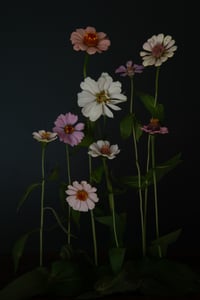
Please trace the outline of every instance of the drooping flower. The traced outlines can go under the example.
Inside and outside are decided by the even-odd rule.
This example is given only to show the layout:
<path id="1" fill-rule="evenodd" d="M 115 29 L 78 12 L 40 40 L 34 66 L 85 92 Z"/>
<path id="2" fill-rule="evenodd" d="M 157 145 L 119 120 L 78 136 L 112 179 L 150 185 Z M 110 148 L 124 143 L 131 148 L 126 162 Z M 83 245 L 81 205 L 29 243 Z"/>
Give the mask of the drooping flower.
<path id="1" fill-rule="evenodd" d="M 84 134 L 82 131 L 84 128 L 84 123 L 77 123 L 78 119 L 78 116 L 73 114 L 69 112 L 64 115 L 65 114 L 60 114 L 57 118 L 55 122 L 54 121 L 55 126 L 53 129 L 53 130 L 59 137 L 60 141 L 61 141 L 72 146 L 74 146 L 80 143 L 84 136 Z"/>
<path id="2" fill-rule="evenodd" d="M 119 73 L 120 75 L 120 76 L 124 77 L 126 76 L 133 77 L 135 73 L 142 73 L 144 68 L 144 66 L 142 65 L 134 64 L 133 61 L 129 60 L 130 61 L 127 61 L 125 66 L 123 65 L 122 65 L 115 70 L 115 73 Z"/>
<path id="3" fill-rule="evenodd" d="M 32 134 L 34 139 L 35 139 L 40 142 L 48 143 L 54 141 L 56 138 L 57 140 L 57 133 L 43 130 L 39 130 L 38 132 L 33 132 Z"/>
<path id="4" fill-rule="evenodd" d="M 81 81 L 80 87 L 82 88 L 82 92 L 78 93 L 78 105 L 82 108 L 82 112 L 84 116 L 89 118 L 92 121 L 96 121 L 100 116 L 105 115 L 108 117 L 113 118 L 113 114 L 111 109 L 116 110 L 122 110 L 116 105 L 127 100 L 127 97 L 121 93 L 121 83 L 118 81 L 113 82 L 112 77 L 107 73 L 102 73 L 98 80 L 96 81 L 88 77 L 82 82 Z"/>
<path id="5" fill-rule="evenodd" d="M 166 127 L 161 127 L 159 120 L 156 118 L 151 118 L 150 123 L 147 125 L 145 125 L 140 129 L 150 134 L 167 134 L 168 132 L 168 128 Z"/>
<path id="6" fill-rule="evenodd" d="M 80 183 L 77 181 L 73 181 L 72 185 L 68 185 L 68 189 L 65 191 L 67 195 L 66 200 L 68 203 L 74 210 L 86 212 L 86 211 L 94 209 L 95 205 L 99 200 L 99 199 L 96 193 L 97 189 L 96 188 L 91 186 L 87 181 L 81 181 Z"/>
<path id="7" fill-rule="evenodd" d="M 175 44 L 175 39 L 174 41 L 170 35 L 163 36 L 165 35 L 161 33 L 157 35 L 154 35 L 150 38 L 143 45 L 143 49 L 146 51 L 141 51 L 140 54 L 143 60 L 143 65 L 146 66 L 150 66 L 155 65 L 157 68 L 157 66 L 161 66 L 163 62 L 164 62 L 169 58 L 173 56 L 175 51 L 177 50 L 177 46 L 173 44 Z"/>
<path id="8" fill-rule="evenodd" d="M 110 145 L 110 142 L 106 140 L 98 140 L 97 142 L 93 143 L 89 146 L 89 149 L 88 154 L 92 156 L 92 157 L 96 157 L 101 156 L 106 157 L 109 159 L 114 159 L 116 156 L 120 151 L 117 144 L 113 145 Z"/>
<path id="9" fill-rule="evenodd" d="M 97 53 L 95 52 L 102 53 L 102 51 L 106 51 L 109 47 L 111 43 L 109 39 L 106 34 L 107 33 L 101 32 L 97 32 L 95 28 L 90 26 L 89 26 L 84 29 L 80 28 L 76 29 L 76 31 L 72 32 L 70 37 L 71 43 L 72 41 L 73 49 L 76 51 L 85 51 L 90 55 Z"/>

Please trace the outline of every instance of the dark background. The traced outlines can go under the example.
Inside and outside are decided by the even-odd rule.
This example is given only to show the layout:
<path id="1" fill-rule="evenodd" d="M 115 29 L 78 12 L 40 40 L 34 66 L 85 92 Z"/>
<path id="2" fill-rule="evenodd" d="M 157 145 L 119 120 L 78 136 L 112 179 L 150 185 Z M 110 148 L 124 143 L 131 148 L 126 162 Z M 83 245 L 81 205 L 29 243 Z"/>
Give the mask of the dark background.
<path id="1" fill-rule="evenodd" d="M 18 3 L 11 5 L 7 4 L 1 7 L 0 14 L 0 72 L 1 86 L 0 90 L 1 108 L 1 114 L 0 197 L 1 201 L 0 218 L 0 253 L 10 253 L 14 242 L 20 235 L 39 225 L 39 202 L 40 192 L 34 191 L 17 215 L 16 210 L 17 204 L 29 184 L 38 181 L 40 173 L 41 147 L 32 137 L 32 132 L 41 129 L 52 130 L 53 123 L 60 113 L 77 112 L 77 93 L 81 91 L 79 85 L 83 78 L 82 74 L 84 53 L 73 51 L 69 35 L 77 28 L 84 28 L 88 26 L 94 26 L 97 30 L 106 32 L 111 40 L 111 47 L 104 53 L 90 56 L 88 74 L 96 80 L 101 73 L 106 71 L 116 80 L 121 80 L 124 91 L 128 93 L 128 80 L 121 79 L 113 73 L 117 67 L 130 59 L 137 63 L 142 63 L 138 52 L 142 50 L 143 43 L 154 34 L 162 33 L 171 35 L 175 40 L 178 48 L 174 56 L 162 65 L 160 74 L 159 101 L 165 105 L 165 123 L 169 130 L 169 134 L 166 138 L 162 138 L 158 147 L 158 160 L 166 160 L 181 151 L 183 162 L 179 166 L 163 179 L 159 186 L 160 229 L 162 234 L 181 228 L 183 229 L 181 236 L 174 247 L 175 251 L 181 255 L 198 255 L 200 247 L 199 236 L 199 210 L 198 179 L 195 170 L 199 162 L 198 151 L 194 141 L 197 137 L 195 131 L 197 125 L 198 111 L 191 99 L 185 97 L 186 84 L 184 80 L 189 67 L 184 59 L 184 9 L 183 4 L 177 7 L 171 2 L 157 4 L 153 1 L 142 2 L 134 1 L 124 1 L 119 3 L 111 0 L 105 1 L 85 1 L 48 2 L 36 4 L 30 1 L 22 5 Z M 65 172 L 64 145 L 57 142 L 51 144 L 48 149 L 46 167 L 48 172 L 58 163 Z M 155 67 L 150 67 L 135 79 L 138 89 L 151 93 L 154 91 Z M 86 174 L 83 157 L 80 155 L 73 160 L 73 176 L 78 173 L 80 179 Z M 58 249 L 63 241 L 63 235 L 53 233 L 47 242 L 50 248 Z M 47 192 L 46 200 L 49 205 L 57 207 L 58 197 L 56 188 L 54 187 Z M 121 165 L 117 172 L 130 168 L 129 161 L 129 152 L 121 155 Z M 30 250 L 38 247 L 37 243 L 29 242 L 27 246 Z M 135 104 L 138 111 L 142 111 L 141 104 Z M 115 126 L 113 122 L 110 129 L 113 134 Z M 137 218 L 133 212 L 133 217 L 138 224 Z M 149 121 L 144 115 L 144 123 Z M 118 143 L 112 135 L 113 142 Z"/>

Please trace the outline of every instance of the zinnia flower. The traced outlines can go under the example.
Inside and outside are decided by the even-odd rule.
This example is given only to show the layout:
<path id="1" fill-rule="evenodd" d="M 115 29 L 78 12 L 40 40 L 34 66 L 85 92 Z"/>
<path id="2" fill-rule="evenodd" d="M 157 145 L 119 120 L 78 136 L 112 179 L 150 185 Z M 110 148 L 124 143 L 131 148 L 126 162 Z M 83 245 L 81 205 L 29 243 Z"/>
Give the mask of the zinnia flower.
<path id="1" fill-rule="evenodd" d="M 34 139 L 35 139 L 40 142 L 43 142 L 48 143 L 54 141 L 56 138 L 57 140 L 57 133 L 52 132 L 43 130 L 39 130 L 38 132 L 33 132 L 32 134 Z"/>
<path id="2" fill-rule="evenodd" d="M 151 122 L 147 125 L 145 125 L 140 129 L 148 133 L 153 134 L 164 134 L 168 133 L 168 128 L 166 127 L 161 127 L 160 124 L 159 120 L 157 118 L 153 118 L 149 121 Z"/>
<path id="3" fill-rule="evenodd" d="M 63 142 L 72 146 L 74 146 L 80 143 L 84 136 L 84 134 L 82 131 L 84 128 L 84 123 L 77 123 L 78 120 L 78 116 L 73 114 L 69 112 L 69 113 L 64 114 L 60 114 L 57 118 L 55 122 L 54 121 L 55 126 L 53 129 L 53 131 L 57 133 L 61 142 L 62 140 Z M 76 122 L 77 124 L 75 125 Z"/>
<path id="4" fill-rule="evenodd" d="M 170 35 L 163 36 L 165 35 L 161 33 L 157 35 L 154 35 L 143 44 L 143 49 L 146 51 L 141 51 L 140 54 L 143 60 L 143 65 L 145 66 L 149 66 L 153 65 L 157 66 L 161 66 L 163 62 L 164 62 L 169 58 L 173 56 L 175 51 L 177 50 L 177 46 L 173 44 L 175 44 L 175 39 L 174 41 Z"/>
<path id="5" fill-rule="evenodd" d="M 126 77 L 124 76 L 128 76 L 130 77 L 134 76 L 135 73 L 141 73 L 143 72 L 144 66 L 136 64 L 133 64 L 133 61 L 129 60 L 131 61 L 127 61 L 126 66 L 122 65 L 115 70 L 115 73 L 119 73 L 120 75 L 121 76 Z"/>
<path id="6" fill-rule="evenodd" d="M 92 27 L 89 26 L 84 29 L 80 28 L 75 31 L 71 33 L 71 35 L 70 39 L 73 45 L 73 49 L 76 51 L 85 51 L 89 54 L 91 55 L 97 53 L 95 52 L 101 53 L 107 50 L 111 43 L 107 36 L 104 32 L 96 32 L 96 28 Z"/>
<path id="7" fill-rule="evenodd" d="M 98 140 L 97 142 L 90 145 L 89 148 L 88 154 L 92 156 L 92 157 L 96 157 L 101 156 L 106 157 L 109 159 L 114 159 L 116 156 L 120 151 L 117 144 L 115 145 L 110 145 L 110 142 L 106 140 L 105 141 L 101 140 Z"/>
<path id="8" fill-rule="evenodd" d="M 67 196 L 66 200 L 71 207 L 75 210 L 80 211 L 86 211 L 94 209 L 95 205 L 95 203 L 99 201 L 99 199 L 96 193 L 97 189 L 85 181 L 81 181 L 80 183 L 77 181 L 73 181 L 72 185 L 68 185 L 68 189 L 65 191 L 68 196 Z"/>
<path id="9" fill-rule="evenodd" d="M 80 86 L 83 91 L 78 94 L 78 105 L 82 108 L 82 112 L 85 117 L 89 117 L 90 121 L 96 121 L 101 115 L 105 115 L 108 117 L 113 118 L 113 112 L 109 109 L 118 110 L 122 110 L 116 104 L 126 101 L 127 97 L 121 93 L 121 83 L 118 81 L 114 82 L 111 76 L 107 73 L 102 73 L 98 80 L 96 81 L 88 77 L 82 82 Z"/>

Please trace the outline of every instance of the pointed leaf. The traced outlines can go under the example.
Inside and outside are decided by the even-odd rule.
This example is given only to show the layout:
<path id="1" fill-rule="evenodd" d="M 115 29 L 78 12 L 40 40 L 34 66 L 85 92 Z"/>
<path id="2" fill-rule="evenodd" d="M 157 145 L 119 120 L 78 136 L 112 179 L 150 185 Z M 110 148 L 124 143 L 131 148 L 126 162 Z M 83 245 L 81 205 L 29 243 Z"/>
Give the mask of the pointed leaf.
<path id="1" fill-rule="evenodd" d="M 40 295 L 45 294 L 46 289 L 48 280 L 48 273 L 46 269 L 44 268 L 37 268 L 33 270 L 22 275 L 14 280 L 2 289 L 0 291 L 0 299 L 3 300 L 22 300 L 31 299 L 36 296 Z"/>
<path id="2" fill-rule="evenodd" d="M 168 247 L 171 243 L 173 243 L 177 240 L 180 235 L 182 231 L 182 229 L 179 229 L 175 231 L 160 237 L 159 239 L 153 240 L 151 244 L 152 244 L 149 250 L 150 250 L 150 253 L 154 256 L 158 256 L 158 246 L 160 246 L 161 250 L 162 256 L 166 256 Z"/>
<path id="3" fill-rule="evenodd" d="M 124 260 L 126 249 L 127 248 L 113 248 L 109 250 L 109 258 L 112 270 L 115 274 L 119 272 L 121 270 Z"/>
<path id="4" fill-rule="evenodd" d="M 25 201 L 28 197 L 31 192 L 39 186 L 41 186 L 41 183 L 34 183 L 32 184 L 27 188 L 25 193 L 20 200 L 17 207 L 17 211 L 19 211 L 20 208 Z"/>
<path id="5" fill-rule="evenodd" d="M 102 176 L 104 172 L 104 168 L 103 165 L 100 165 L 100 166 L 92 171 L 91 178 L 94 182 L 99 183 L 101 182 Z"/>
<path id="6" fill-rule="evenodd" d="M 27 240 L 31 234 L 36 232 L 40 230 L 39 229 L 35 229 L 21 236 L 15 243 L 12 250 L 12 256 L 14 264 L 14 268 L 15 272 L 17 271 L 19 263 L 19 261 L 23 254 L 25 245 L 27 241 Z"/>
<path id="7" fill-rule="evenodd" d="M 133 127 L 133 114 L 130 114 L 126 116 L 121 120 L 120 125 L 120 129 L 121 137 L 125 139 L 126 139 L 131 135 Z"/>
<path id="8" fill-rule="evenodd" d="M 142 93 L 138 93 L 138 95 L 141 100 L 146 108 L 150 113 L 152 117 L 157 118 L 161 121 L 163 121 L 164 117 L 164 108 L 162 104 L 158 104 L 158 102 L 155 106 L 155 98 L 152 96 L 148 94 Z"/>

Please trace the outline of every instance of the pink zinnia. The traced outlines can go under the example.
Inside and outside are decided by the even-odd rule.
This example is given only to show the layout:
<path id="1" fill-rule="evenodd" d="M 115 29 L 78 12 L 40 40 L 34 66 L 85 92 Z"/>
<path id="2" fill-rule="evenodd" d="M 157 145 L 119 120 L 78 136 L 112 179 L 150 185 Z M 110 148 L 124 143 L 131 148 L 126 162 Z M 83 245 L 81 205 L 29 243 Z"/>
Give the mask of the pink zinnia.
<path id="1" fill-rule="evenodd" d="M 65 114 L 60 114 L 54 123 L 55 125 L 54 129 L 53 127 L 53 132 L 56 132 L 60 140 L 61 141 L 72 146 L 74 146 L 80 143 L 84 136 L 84 134 L 82 131 L 84 128 L 84 123 L 77 123 L 78 120 L 78 116 L 73 114 L 69 112 L 64 115 Z M 77 124 L 75 125 L 76 122 Z"/>
<path id="2" fill-rule="evenodd" d="M 150 134 L 167 134 L 168 132 L 168 128 L 166 127 L 161 127 L 160 124 L 159 120 L 157 118 L 153 118 L 149 121 L 151 122 L 147 125 L 145 125 L 140 129 Z"/>
<path id="3" fill-rule="evenodd" d="M 107 33 L 101 32 L 96 32 L 96 28 L 92 27 L 89 26 L 84 29 L 80 28 L 73 32 L 71 34 L 70 40 L 71 40 L 73 47 L 74 51 L 85 51 L 89 54 L 91 55 L 97 53 L 95 52 L 101 53 L 107 50 L 111 43 L 109 39 L 106 34 Z"/>

